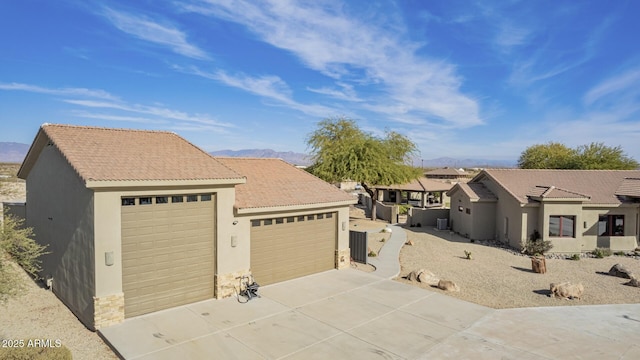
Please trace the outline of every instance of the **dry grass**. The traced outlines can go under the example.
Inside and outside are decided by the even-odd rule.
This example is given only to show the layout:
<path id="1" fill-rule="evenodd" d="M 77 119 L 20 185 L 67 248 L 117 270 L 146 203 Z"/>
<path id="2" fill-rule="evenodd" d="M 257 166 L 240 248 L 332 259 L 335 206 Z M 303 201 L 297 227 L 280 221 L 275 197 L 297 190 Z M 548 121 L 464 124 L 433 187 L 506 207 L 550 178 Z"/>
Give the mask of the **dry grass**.
<path id="1" fill-rule="evenodd" d="M 457 298 L 494 308 L 509 308 L 576 305 L 615 304 L 640 303 L 640 288 L 621 285 L 629 280 L 607 275 L 608 270 L 616 263 L 622 264 L 635 273 L 640 275 L 640 261 L 629 257 L 612 256 L 603 259 L 585 258 L 578 261 L 553 259 L 547 259 L 547 274 L 539 274 L 531 272 L 531 260 L 527 257 L 515 255 L 505 250 L 472 243 L 469 240 L 448 232 L 441 232 L 428 228 L 406 228 L 408 239 L 413 241 L 414 246 L 404 246 L 400 253 L 401 275 L 423 268 L 431 271 L 441 278 L 451 280 L 457 283 L 462 290 L 458 293 L 445 293 Z M 562 281 L 581 282 L 585 289 L 584 297 L 580 300 L 562 300 L 549 297 L 549 284 Z M 424 284 L 399 278 L 397 281 L 436 291 L 442 291 Z M 472 252 L 473 261 L 466 259 L 464 250 Z"/>
<path id="2" fill-rule="evenodd" d="M 20 164 L 10 163 L 0 163 L 0 202 L 7 201 L 5 202 L 18 201 L 24 201 L 26 197 L 26 186 L 24 180 L 18 179 L 16 176 L 18 169 L 19 171 Z"/>

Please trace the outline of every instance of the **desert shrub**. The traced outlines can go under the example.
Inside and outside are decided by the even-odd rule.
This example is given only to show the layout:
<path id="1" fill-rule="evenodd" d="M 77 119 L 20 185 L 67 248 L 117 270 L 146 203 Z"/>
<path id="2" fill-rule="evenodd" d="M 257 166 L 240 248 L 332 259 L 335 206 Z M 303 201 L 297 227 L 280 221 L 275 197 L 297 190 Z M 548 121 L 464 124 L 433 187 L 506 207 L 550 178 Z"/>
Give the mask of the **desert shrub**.
<path id="1" fill-rule="evenodd" d="M 592 253 L 596 258 L 602 258 L 607 257 L 612 255 L 612 251 L 610 249 L 606 248 L 597 248 L 593 250 Z"/>
<path id="2" fill-rule="evenodd" d="M 28 273 L 36 278 L 41 269 L 41 262 L 39 259 L 42 255 L 47 254 L 46 247 L 37 243 L 32 239 L 33 235 L 33 228 L 29 227 L 23 227 L 24 220 L 11 216 L 6 216 L 3 223 L 2 230 L 0 234 L 0 249 L 5 251 Z"/>
<path id="3" fill-rule="evenodd" d="M 370 251 L 368 254 L 369 257 L 376 257 L 377 255 L 374 251 Z"/>
<path id="4" fill-rule="evenodd" d="M 537 255 L 542 255 L 547 252 L 553 248 L 551 241 L 542 240 L 540 233 L 535 229 L 525 244 L 524 250 L 523 252 L 530 256 Z"/>
<path id="5" fill-rule="evenodd" d="M 72 353 L 66 346 L 62 345 L 59 347 L 27 347 L 25 341 L 25 346 L 23 347 L 2 348 L 0 351 L 0 360 L 54 360 L 72 360 Z"/>
<path id="6" fill-rule="evenodd" d="M 580 259 L 580 254 L 574 254 L 569 258 L 572 260 L 579 261 Z"/>
<path id="7" fill-rule="evenodd" d="M 400 215 L 404 215 L 408 214 L 408 211 L 411 207 L 411 205 L 406 204 L 402 204 L 398 206 L 398 212 Z"/>
<path id="8" fill-rule="evenodd" d="M 622 256 L 626 256 L 626 253 L 623 251 L 617 251 L 613 253 L 615 254 L 613 255 Z"/>

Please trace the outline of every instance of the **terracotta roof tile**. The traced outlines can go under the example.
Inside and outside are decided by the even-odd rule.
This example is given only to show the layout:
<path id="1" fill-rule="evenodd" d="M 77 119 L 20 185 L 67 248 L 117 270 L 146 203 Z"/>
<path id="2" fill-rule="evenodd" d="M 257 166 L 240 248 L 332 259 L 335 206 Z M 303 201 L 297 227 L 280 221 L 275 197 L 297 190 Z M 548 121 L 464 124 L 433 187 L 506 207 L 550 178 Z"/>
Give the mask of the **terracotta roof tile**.
<path id="1" fill-rule="evenodd" d="M 616 191 L 616 195 L 635 197 L 640 197 L 640 178 L 625 178 L 619 187 Z"/>
<path id="2" fill-rule="evenodd" d="M 538 197 L 542 198 L 565 199 L 580 199 L 589 200 L 590 196 L 574 192 L 553 186 L 535 186 L 528 194 L 528 196 Z"/>
<path id="3" fill-rule="evenodd" d="M 519 169 L 487 169 L 474 178 L 473 182 L 478 181 L 487 175 L 496 180 L 498 184 L 511 194 L 519 201 L 524 204 L 529 202 L 529 196 L 534 195 L 536 186 L 541 187 L 537 192 L 541 194 L 552 186 L 565 192 L 573 193 L 573 196 L 581 196 L 590 197 L 593 204 L 618 204 L 622 202 L 616 193 L 626 178 L 640 178 L 640 170 L 549 170 L 543 169 L 539 170 Z"/>
<path id="4" fill-rule="evenodd" d="M 121 129 L 46 124 L 41 127 L 41 131 L 46 135 L 51 143 L 58 148 L 71 165 L 84 180 L 198 180 L 221 179 L 242 179 L 240 175 L 224 165 L 205 152 L 174 133 L 157 131 Z"/>
<path id="5" fill-rule="evenodd" d="M 481 183 L 459 183 L 456 185 L 460 189 L 471 199 L 479 200 L 484 201 L 494 201 L 498 198 L 485 186 Z"/>
<path id="6" fill-rule="evenodd" d="M 340 202 L 355 203 L 358 199 L 301 169 L 295 167 L 280 159 L 260 158 L 230 158 L 216 157 L 220 162 L 246 177 L 246 183 L 236 185 L 236 207 L 240 209 L 320 204 Z"/>

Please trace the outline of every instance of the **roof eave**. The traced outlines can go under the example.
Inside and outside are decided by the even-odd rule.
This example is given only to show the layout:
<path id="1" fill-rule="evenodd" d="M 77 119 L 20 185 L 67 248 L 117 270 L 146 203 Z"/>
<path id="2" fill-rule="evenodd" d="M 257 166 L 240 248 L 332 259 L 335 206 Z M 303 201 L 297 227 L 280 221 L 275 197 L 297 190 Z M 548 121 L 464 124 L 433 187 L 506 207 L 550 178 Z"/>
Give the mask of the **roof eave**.
<path id="1" fill-rule="evenodd" d="M 298 205 L 284 205 L 280 206 L 258 207 L 246 207 L 242 208 L 236 207 L 236 211 L 238 215 L 255 214 L 259 214 L 279 212 L 284 212 L 301 211 L 313 209 L 326 208 L 342 207 L 351 205 L 356 204 L 358 200 L 354 198 L 353 200 L 348 200 L 326 203 L 317 203 Z"/>

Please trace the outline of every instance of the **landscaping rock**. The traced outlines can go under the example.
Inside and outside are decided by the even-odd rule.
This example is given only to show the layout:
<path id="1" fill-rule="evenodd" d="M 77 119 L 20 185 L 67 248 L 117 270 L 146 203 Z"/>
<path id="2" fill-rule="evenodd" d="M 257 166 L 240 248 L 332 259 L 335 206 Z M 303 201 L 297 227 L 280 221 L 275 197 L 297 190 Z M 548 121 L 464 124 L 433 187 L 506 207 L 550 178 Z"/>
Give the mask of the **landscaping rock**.
<path id="1" fill-rule="evenodd" d="M 446 291 L 459 292 L 460 290 L 459 286 L 452 281 L 448 280 L 439 280 L 437 287 L 442 290 Z"/>
<path id="2" fill-rule="evenodd" d="M 640 281 L 635 275 L 631 274 L 630 277 L 631 275 L 630 281 L 624 284 L 625 285 L 636 287 L 640 287 Z"/>
<path id="3" fill-rule="evenodd" d="M 609 275 L 629 279 L 631 278 L 631 273 L 624 265 L 618 264 L 614 264 L 609 271 Z"/>
<path id="4" fill-rule="evenodd" d="M 404 278 L 410 281 L 417 281 L 419 274 L 423 271 L 425 271 L 422 269 L 417 271 L 412 271 L 406 276 Z"/>
<path id="5" fill-rule="evenodd" d="M 418 279 L 421 283 L 425 283 L 431 286 L 437 286 L 440 280 L 436 275 L 429 271 L 425 270 L 424 270 L 419 274 L 418 275 Z"/>
<path id="6" fill-rule="evenodd" d="M 580 283 L 574 284 L 570 282 L 564 282 L 560 283 L 550 283 L 550 290 L 551 292 L 550 297 L 558 298 L 571 299 L 581 299 L 584 292 L 584 286 Z"/>
<path id="7" fill-rule="evenodd" d="M 411 240 L 407 240 L 409 241 L 405 242 L 405 245 L 413 246 L 414 245 L 412 241 Z"/>

